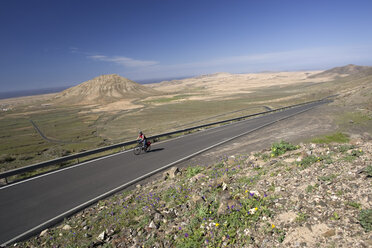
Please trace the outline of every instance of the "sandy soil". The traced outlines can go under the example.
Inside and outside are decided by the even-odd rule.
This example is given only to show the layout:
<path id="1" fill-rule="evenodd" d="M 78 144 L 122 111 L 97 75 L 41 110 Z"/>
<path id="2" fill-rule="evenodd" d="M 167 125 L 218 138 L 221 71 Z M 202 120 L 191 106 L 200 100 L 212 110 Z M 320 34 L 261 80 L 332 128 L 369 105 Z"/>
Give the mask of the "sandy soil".
<path id="1" fill-rule="evenodd" d="M 303 71 L 301 72 L 285 72 L 269 73 L 247 74 L 237 74 L 221 73 L 180 80 L 168 81 L 156 84 L 150 84 L 148 86 L 163 92 L 175 92 L 195 90 L 201 93 L 206 93 L 203 95 L 190 98 L 195 100 L 225 97 L 231 95 L 245 93 L 250 93 L 259 88 L 274 86 L 282 86 L 300 83 L 314 83 L 325 82 L 333 79 L 329 77 L 317 78 L 308 78 L 311 76 L 319 73 L 322 71 Z"/>
<path id="2" fill-rule="evenodd" d="M 52 99 L 56 94 L 54 93 L 50 94 L 47 94 L 30 96 L 18 97 L 14 98 L 0 99 L 0 105 L 8 105 L 12 106 L 25 105 L 33 104 L 40 101 L 44 101 Z"/>
<path id="3" fill-rule="evenodd" d="M 111 103 L 107 104 L 103 106 L 99 106 L 92 109 L 91 112 L 111 112 L 124 110 L 128 110 L 135 109 L 143 107 L 143 105 L 134 104 L 132 101 L 128 100 L 121 100 Z"/>

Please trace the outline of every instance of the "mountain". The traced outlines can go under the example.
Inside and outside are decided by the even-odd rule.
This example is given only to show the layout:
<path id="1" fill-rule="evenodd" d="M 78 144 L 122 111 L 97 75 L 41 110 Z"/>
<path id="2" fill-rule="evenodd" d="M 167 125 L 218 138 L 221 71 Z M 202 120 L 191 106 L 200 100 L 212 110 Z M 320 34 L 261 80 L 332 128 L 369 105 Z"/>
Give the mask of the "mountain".
<path id="1" fill-rule="evenodd" d="M 120 76 L 116 74 L 110 74 L 108 75 L 102 75 L 63 91 L 61 93 L 57 94 L 54 100 L 58 102 L 66 103 L 79 104 L 85 104 L 108 103 L 113 102 L 124 99 L 129 99 L 142 98 L 150 96 L 159 94 L 160 92 L 148 87 L 142 85 L 128 79 Z"/>
<path id="2" fill-rule="evenodd" d="M 339 76 L 347 76 L 352 75 L 365 76 L 372 75 L 372 67 L 368 66 L 359 66 L 351 64 L 349 64 L 349 65 L 341 67 L 336 67 L 332 69 L 328 70 L 325 71 L 315 75 L 310 76 L 309 78 L 332 77 Z"/>

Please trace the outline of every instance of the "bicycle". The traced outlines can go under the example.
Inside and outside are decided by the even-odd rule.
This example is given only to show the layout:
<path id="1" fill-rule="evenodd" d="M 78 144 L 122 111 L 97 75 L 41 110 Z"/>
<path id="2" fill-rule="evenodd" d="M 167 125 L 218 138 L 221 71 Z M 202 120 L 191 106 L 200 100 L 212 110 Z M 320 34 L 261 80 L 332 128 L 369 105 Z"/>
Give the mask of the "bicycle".
<path id="1" fill-rule="evenodd" d="M 133 149 L 133 151 L 135 155 L 138 155 L 142 152 L 140 151 L 149 152 L 151 149 L 151 142 L 149 141 L 147 141 L 147 144 L 146 149 L 143 145 L 143 143 L 139 142 L 137 146 Z"/>

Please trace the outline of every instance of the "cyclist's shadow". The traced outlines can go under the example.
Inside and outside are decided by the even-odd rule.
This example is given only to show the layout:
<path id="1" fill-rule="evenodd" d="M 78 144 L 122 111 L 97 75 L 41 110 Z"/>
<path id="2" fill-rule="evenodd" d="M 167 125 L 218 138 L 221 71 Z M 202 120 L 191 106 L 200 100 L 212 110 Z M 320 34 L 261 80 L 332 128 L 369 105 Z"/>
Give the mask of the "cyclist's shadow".
<path id="1" fill-rule="evenodd" d="M 164 150 L 164 148 L 156 148 L 154 149 L 149 150 L 151 151 L 147 151 L 147 153 L 157 152 L 160 151 Z"/>

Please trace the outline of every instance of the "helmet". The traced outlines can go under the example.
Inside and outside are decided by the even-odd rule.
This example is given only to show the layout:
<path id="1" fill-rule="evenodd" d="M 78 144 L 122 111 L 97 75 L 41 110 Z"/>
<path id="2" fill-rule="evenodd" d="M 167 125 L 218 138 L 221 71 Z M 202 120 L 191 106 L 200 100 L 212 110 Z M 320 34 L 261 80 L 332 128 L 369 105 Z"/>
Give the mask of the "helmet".
<path id="1" fill-rule="evenodd" d="M 139 134 L 143 134 L 143 132 L 141 131 L 139 131 Z"/>

